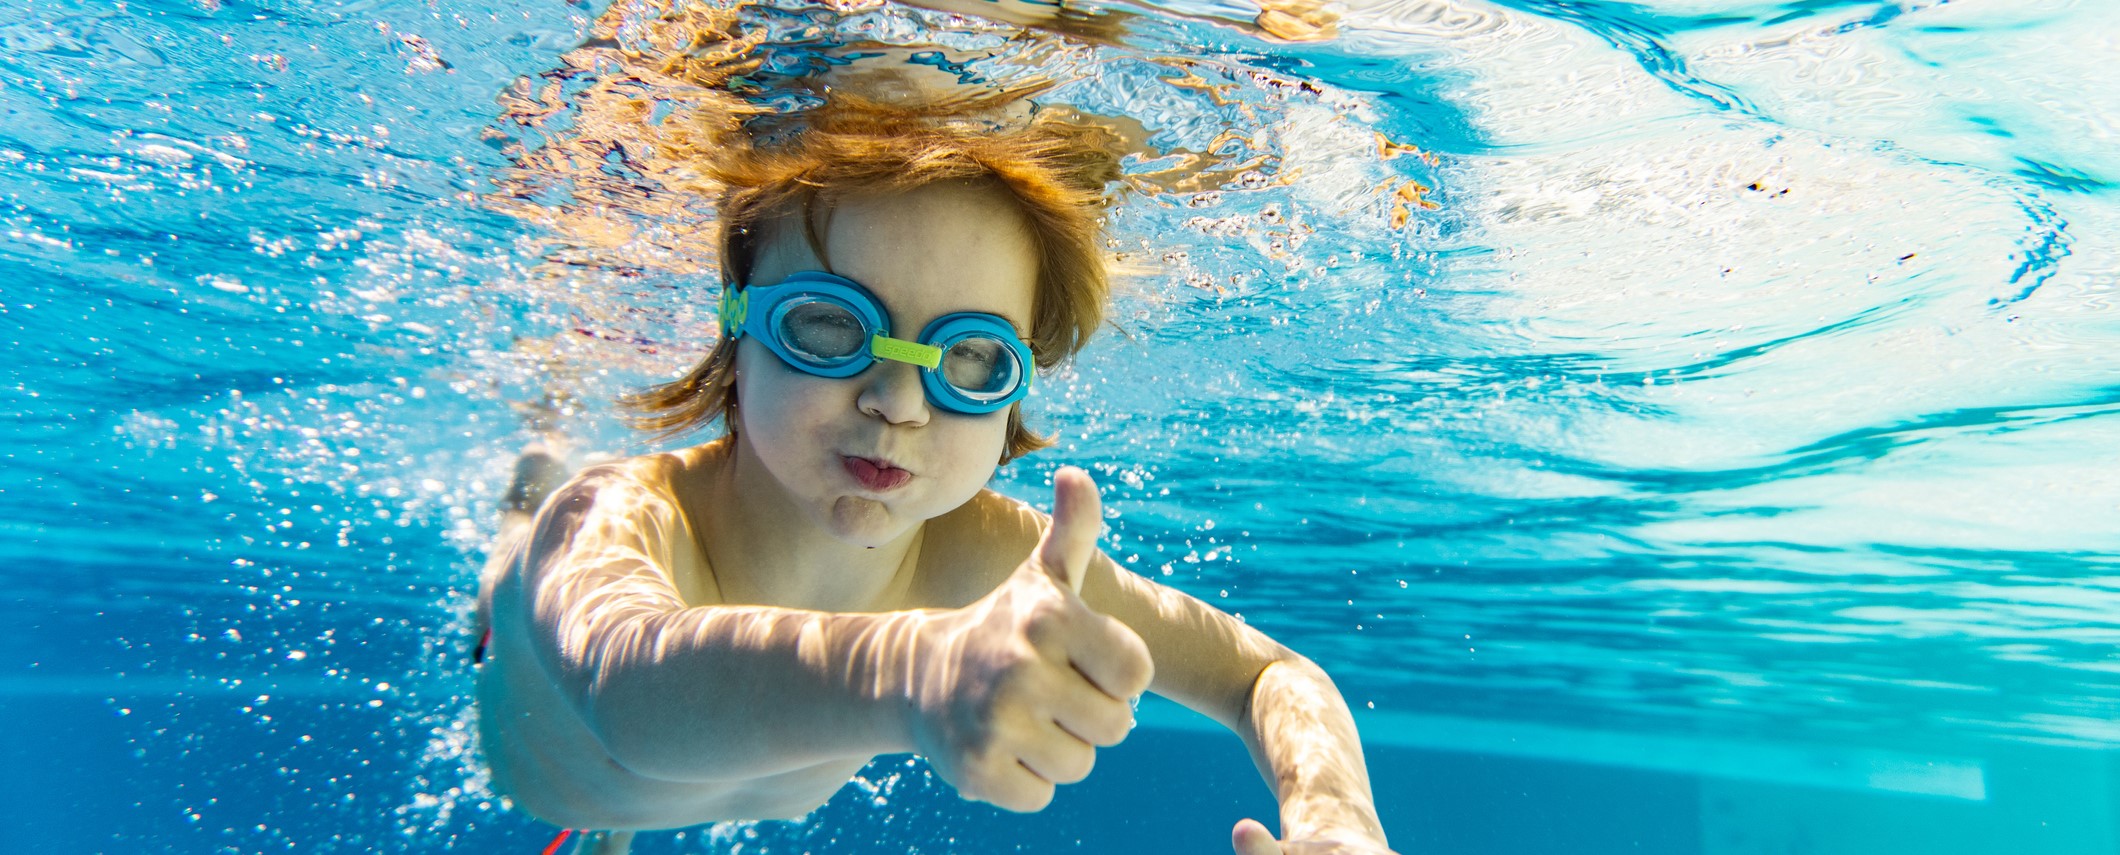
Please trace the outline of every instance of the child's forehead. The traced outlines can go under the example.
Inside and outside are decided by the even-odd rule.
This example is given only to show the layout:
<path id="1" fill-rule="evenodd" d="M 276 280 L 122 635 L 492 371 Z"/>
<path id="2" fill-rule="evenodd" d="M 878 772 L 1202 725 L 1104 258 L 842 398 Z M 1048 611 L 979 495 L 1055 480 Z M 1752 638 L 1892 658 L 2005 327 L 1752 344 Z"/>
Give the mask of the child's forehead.
<path id="1" fill-rule="evenodd" d="M 820 234 L 842 239 L 878 237 L 888 241 L 926 241 L 943 244 L 986 243 L 1011 244 L 1000 248 L 1034 252 L 1031 222 L 1016 197 L 995 182 L 937 182 L 902 191 L 850 193 L 838 197 L 818 219 Z"/>
<path id="2" fill-rule="evenodd" d="M 826 270 L 862 283 L 899 314 L 910 312 L 934 317 L 953 311 L 981 311 L 1000 315 L 1026 333 L 1037 286 L 1038 254 L 1021 207 L 1006 191 L 988 184 L 932 184 L 903 192 L 850 194 L 813 209 L 818 248 L 809 245 L 801 219 L 781 223 L 766 243 L 754 271 L 755 284 L 770 284 L 798 270 Z"/>

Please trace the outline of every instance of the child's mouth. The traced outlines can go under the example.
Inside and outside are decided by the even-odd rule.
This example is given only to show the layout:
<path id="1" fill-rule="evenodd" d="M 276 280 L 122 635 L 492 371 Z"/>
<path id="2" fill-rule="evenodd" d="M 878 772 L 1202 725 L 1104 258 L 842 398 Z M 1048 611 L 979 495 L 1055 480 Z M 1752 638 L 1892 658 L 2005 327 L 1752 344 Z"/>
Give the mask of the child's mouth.
<path id="1" fill-rule="evenodd" d="M 883 462 L 852 456 L 842 456 L 844 467 L 857 481 L 869 490 L 881 492 L 893 489 L 903 484 L 912 477 L 912 473 Z"/>

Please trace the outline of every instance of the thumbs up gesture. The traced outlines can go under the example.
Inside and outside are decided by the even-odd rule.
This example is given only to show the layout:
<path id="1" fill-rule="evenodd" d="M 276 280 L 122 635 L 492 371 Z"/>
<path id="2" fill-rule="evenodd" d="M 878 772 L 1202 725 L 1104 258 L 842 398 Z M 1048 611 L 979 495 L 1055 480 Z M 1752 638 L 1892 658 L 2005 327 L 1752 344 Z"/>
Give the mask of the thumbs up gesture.
<path id="1" fill-rule="evenodd" d="M 1101 504 L 1093 480 L 1081 469 L 1065 467 L 1056 474 L 1052 522 L 1030 556 L 991 594 L 965 608 L 937 613 L 923 639 L 912 692 L 914 744 L 938 772 L 966 797 L 1021 812 L 1041 810 L 1051 801 L 1055 785 L 1080 781 L 1092 770 L 1095 748 L 1119 744 L 1133 725 L 1130 701 L 1148 687 L 1154 670 L 1145 644 L 1130 628 L 1089 608 L 1078 595 L 1102 527 Z"/>

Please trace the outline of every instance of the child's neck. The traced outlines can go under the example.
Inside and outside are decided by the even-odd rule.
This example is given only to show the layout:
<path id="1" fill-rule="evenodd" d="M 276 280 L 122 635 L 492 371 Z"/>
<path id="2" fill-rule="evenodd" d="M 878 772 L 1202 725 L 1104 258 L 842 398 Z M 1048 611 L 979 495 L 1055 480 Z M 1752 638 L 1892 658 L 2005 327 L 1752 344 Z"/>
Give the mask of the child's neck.
<path id="1" fill-rule="evenodd" d="M 705 480 L 707 513 L 698 514 L 710 568 L 726 602 L 848 612 L 904 609 L 925 526 L 917 525 L 887 543 L 871 548 L 849 544 L 817 526 L 803 510 L 793 505 L 754 453 L 738 440 Z"/>

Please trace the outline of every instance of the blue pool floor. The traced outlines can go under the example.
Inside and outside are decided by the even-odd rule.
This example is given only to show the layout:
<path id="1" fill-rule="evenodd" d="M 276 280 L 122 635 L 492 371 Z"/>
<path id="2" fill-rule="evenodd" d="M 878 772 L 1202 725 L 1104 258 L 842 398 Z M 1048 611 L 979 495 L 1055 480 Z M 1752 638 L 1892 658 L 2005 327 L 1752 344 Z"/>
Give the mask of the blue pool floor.
<path id="1" fill-rule="evenodd" d="M 2114 807 L 2120 792 L 2120 764 L 2114 753 L 2022 745 L 1977 756 L 1983 790 L 1979 798 L 1943 797 L 1847 787 L 1819 787 L 1534 757 L 1373 743 L 1367 747 L 1375 788 L 1393 842 L 1402 852 L 1465 855 L 1652 853 L 1656 855 L 2107 855 L 2120 850 Z M 8 771 L 0 801 L 11 843 L 22 851 L 384 851 L 537 852 L 552 830 L 513 814 L 460 805 L 446 821 L 387 794 L 409 793 L 405 753 L 412 742 L 386 710 L 357 707 L 302 724 L 317 740 L 296 747 L 222 696 L 179 703 L 54 693 L 0 695 L 0 760 Z M 1230 824 L 1247 815 L 1273 821 L 1272 803 L 1235 737 L 1190 726 L 1139 729 L 1125 744 L 1103 752 L 1088 783 L 1062 788 L 1051 809 L 1036 815 L 1011 815 L 948 797 L 922 774 L 909 774 L 878 808 L 872 795 L 851 786 L 803 826 L 763 823 L 747 834 L 725 829 L 718 846 L 700 836 L 646 835 L 635 848 L 642 853 L 720 851 L 744 841 L 744 851 L 967 852 L 1224 853 Z M 140 721 L 116 712 L 129 704 L 172 725 L 161 736 L 143 735 Z M 200 755 L 255 758 L 240 766 L 200 763 Z M 902 757 L 872 766 L 871 779 L 906 766 Z M 186 778 L 202 767 L 217 770 L 210 779 Z"/>

